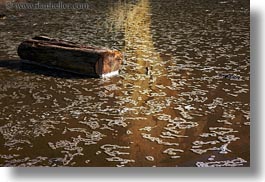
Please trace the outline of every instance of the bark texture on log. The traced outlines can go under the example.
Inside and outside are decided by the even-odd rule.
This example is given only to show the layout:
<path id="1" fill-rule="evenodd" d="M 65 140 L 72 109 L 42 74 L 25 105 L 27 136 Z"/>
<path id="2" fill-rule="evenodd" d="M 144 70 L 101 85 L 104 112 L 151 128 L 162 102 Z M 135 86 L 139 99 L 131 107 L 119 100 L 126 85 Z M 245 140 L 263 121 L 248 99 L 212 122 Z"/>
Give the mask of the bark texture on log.
<path id="1" fill-rule="evenodd" d="M 100 77 L 110 73 L 118 71 L 122 62 L 123 57 L 121 53 L 116 50 L 112 50 L 105 48 L 101 48 L 89 46 L 85 46 L 70 42 L 51 38 L 43 36 L 39 36 L 25 41 L 20 44 L 18 48 L 18 54 L 21 59 L 30 61 L 30 62 L 45 66 L 49 66 L 80 74 L 83 74 L 95 77 Z"/>

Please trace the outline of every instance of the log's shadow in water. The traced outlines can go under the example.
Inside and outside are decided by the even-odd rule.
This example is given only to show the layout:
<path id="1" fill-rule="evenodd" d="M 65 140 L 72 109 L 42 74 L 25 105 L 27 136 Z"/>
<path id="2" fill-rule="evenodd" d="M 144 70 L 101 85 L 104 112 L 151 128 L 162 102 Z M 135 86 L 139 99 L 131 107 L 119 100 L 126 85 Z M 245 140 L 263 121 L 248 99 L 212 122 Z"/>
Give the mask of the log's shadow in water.
<path id="1" fill-rule="evenodd" d="M 261 90 L 262 80 L 261 75 L 262 71 L 261 62 L 261 44 L 260 40 L 261 34 L 260 28 L 261 20 L 260 12 L 251 12 L 251 78 L 251 111 L 252 115 L 251 122 L 251 168 L 219 168 L 215 169 L 179 168 L 177 169 L 173 168 L 127 168 L 123 169 L 117 168 L 58 168 L 11 168 L 11 175 L 13 179 L 30 178 L 63 178 L 65 179 L 70 178 L 74 179 L 87 178 L 105 178 L 112 179 L 133 177 L 134 178 L 185 178 L 212 178 L 216 179 L 216 177 L 225 178 L 259 178 L 261 175 L 261 148 L 262 144 L 261 127 Z"/>
<path id="2" fill-rule="evenodd" d="M 74 79 L 78 79 L 93 78 L 95 78 L 87 75 L 85 75 L 77 74 L 53 68 L 48 68 L 32 64 L 25 63 L 18 59 L 12 59 L 8 60 L 0 60 L 0 67 L 12 70 L 19 71 L 27 73 L 37 74 L 40 75 L 53 77 L 57 78 Z"/>

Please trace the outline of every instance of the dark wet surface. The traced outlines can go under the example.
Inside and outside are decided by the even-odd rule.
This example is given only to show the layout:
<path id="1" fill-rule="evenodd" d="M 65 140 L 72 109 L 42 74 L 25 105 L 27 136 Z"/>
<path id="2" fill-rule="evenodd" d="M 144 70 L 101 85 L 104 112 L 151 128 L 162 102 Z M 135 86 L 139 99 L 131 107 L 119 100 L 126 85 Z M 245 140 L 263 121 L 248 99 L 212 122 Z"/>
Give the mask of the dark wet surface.
<path id="1" fill-rule="evenodd" d="M 1 7 L 1 11 L 7 17 L 0 19 L 0 145 L 0 166 L 199 166 L 250 166 L 250 141 L 249 74 L 250 70 L 249 49 L 249 1 L 242 0 L 226 1 L 215 0 L 207 1 L 199 0 L 177 1 L 140 0 L 123 2 L 97 1 L 90 2 L 92 8 L 87 10 L 14 10 L 8 11 Z M 104 46 L 120 50 L 127 56 L 118 76 L 106 79 L 88 78 L 58 71 L 20 63 L 16 53 L 16 48 L 21 41 L 40 34 L 86 44 Z"/>

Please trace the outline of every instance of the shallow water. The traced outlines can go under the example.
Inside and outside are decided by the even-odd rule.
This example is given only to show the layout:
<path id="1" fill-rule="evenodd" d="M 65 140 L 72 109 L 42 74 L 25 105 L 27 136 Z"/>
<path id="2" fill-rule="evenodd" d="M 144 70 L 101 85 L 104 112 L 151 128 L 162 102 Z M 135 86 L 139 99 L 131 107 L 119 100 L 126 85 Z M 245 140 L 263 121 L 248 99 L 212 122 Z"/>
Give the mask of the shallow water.
<path id="1" fill-rule="evenodd" d="M 108 1 L 90 1 L 91 9 L 83 10 L 14 10 L 8 11 L 2 6 L 1 10 L 7 17 L 0 19 L 0 154 L 0 166 L 171 166 L 192 166 L 196 167 L 221 166 L 250 166 L 250 131 L 249 76 L 250 72 L 249 43 L 249 1 L 198 0 L 178 1 L 173 0 Z M 58 71 L 20 63 L 15 50 L 21 41 L 40 34 L 91 45 L 104 46 L 122 51 L 126 57 L 118 76 L 106 79 L 87 78 Z"/>

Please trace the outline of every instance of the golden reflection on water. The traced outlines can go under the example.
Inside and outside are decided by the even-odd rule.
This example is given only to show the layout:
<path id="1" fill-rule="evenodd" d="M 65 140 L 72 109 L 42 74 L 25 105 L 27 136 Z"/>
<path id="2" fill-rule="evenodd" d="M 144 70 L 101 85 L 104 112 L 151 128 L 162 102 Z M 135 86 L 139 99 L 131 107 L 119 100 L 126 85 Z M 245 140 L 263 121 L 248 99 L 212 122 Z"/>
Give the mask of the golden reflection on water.
<path id="1" fill-rule="evenodd" d="M 138 106 L 145 108 L 145 103 L 149 98 L 148 94 L 152 92 L 152 90 L 157 90 L 156 85 L 160 83 L 156 76 L 167 73 L 164 67 L 161 63 L 163 61 L 160 57 L 159 53 L 156 52 L 152 38 L 151 27 L 151 12 L 149 0 L 141 0 L 134 4 L 125 2 L 120 2 L 114 7 L 112 7 L 110 15 L 110 24 L 113 25 L 115 29 L 120 29 L 124 31 L 124 36 L 125 46 L 123 49 L 125 56 L 130 53 L 130 57 L 126 57 L 127 61 L 133 61 L 137 67 L 134 71 L 135 74 L 140 74 L 143 79 L 140 79 L 131 83 L 137 87 L 130 93 L 130 97 L 134 100 L 138 101 Z M 127 129 L 133 134 L 128 136 L 130 143 L 130 148 L 135 148 L 130 153 L 130 158 L 136 159 L 136 160 L 140 166 L 149 165 L 145 158 L 147 156 L 152 155 L 157 163 L 162 156 L 161 155 L 162 146 L 157 146 L 156 149 L 151 145 L 146 144 L 141 135 L 142 131 L 139 130 L 148 126 L 157 127 L 157 124 L 154 122 L 152 114 L 148 116 L 145 116 L 146 121 L 138 120 L 133 121 Z M 140 94 L 141 90 L 146 90 L 145 94 Z M 124 140 L 128 137 L 120 138 L 118 140 Z M 153 134 L 159 135 L 159 131 Z M 126 75 L 124 79 L 126 82 Z"/>
<path id="2" fill-rule="evenodd" d="M 141 109 L 142 108 L 146 109 L 146 102 L 153 99 L 149 94 L 160 92 L 156 85 L 172 85 L 170 79 L 165 78 L 167 74 L 166 65 L 168 65 L 162 62 L 167 62 L 169 58 L 164 60 L 161 58 L 154 45 L 151 29 L 151 9 L 149 0 L 141 0 L 134 4 L 123 2 L 119 2 L 114 8 L 112 7 L 110 15 L 110 26 L 124 31 L 124 36 L 125 46 L 123 50 L 126 56 L 128 53 L 127 62 L 132 61 L 137 68 L 127 76 L 139 74 L 141 79 L 132 82 L 135 88 L 129 93 L 130 98 L 138 102 L 137 106 Z M 189 137 L 196 136 L 203 130 L 205 122 L 201 122 L 199 127 L 194 130 L 194 134 L 185 130 L 178 131 L 177 135 L 182 137 L 177 138 L 171 143 L 160 138 L 161 134 L 166 126 L 165 123 L 158 121 L 156 117 L 151 114 L 146 116 L 142 115 L 145 119 L 144 121 L 135 119 L 129 126 L 128 130 L 131 134 L 127 137 L 123 136 L 119 138 L 120 141 L 128 139 L 130 146 L 130 158 L 137 160 L 137 166 L 151 166 L 150 161 L 155 161 L 151 165 L 168 166 L 172 165 L 170 160 L 165 157 L 165 153 L 169 153 L 171 155 L 177 158 L 181 157 L 175 154 L 181 153 L 191 146 L 185 144 L 184 136 L 188 135 Z M 173 118 L 179 115 L 172 108 L 168 107 L 163 109 L 163 113 L 168 113 Z M 173 96 L 176 100 L 178 92 L 176 91 L 171 90 L 166 93 Z M 129 112 L 122 117 L 136 117 Z M 124 83 L 129 82 L 124 75 Z M 154 146 L 150 141 L 159 144 Z M 182 143 L 182 149 L 179 148 L 179 143 Z M 148 135 L 145 131 L 151 131 Z M 129 104 L 124 106 L 130 108 Z M 186 79 L 188 79 L 188 75 L 186 75 Z M 144 94 L 140 94 L 144 90 Z M 172 146 L 174 147 L 168 147 L 167 145 Z M 146 139 L 150 140 L 148 143 Z"/>

